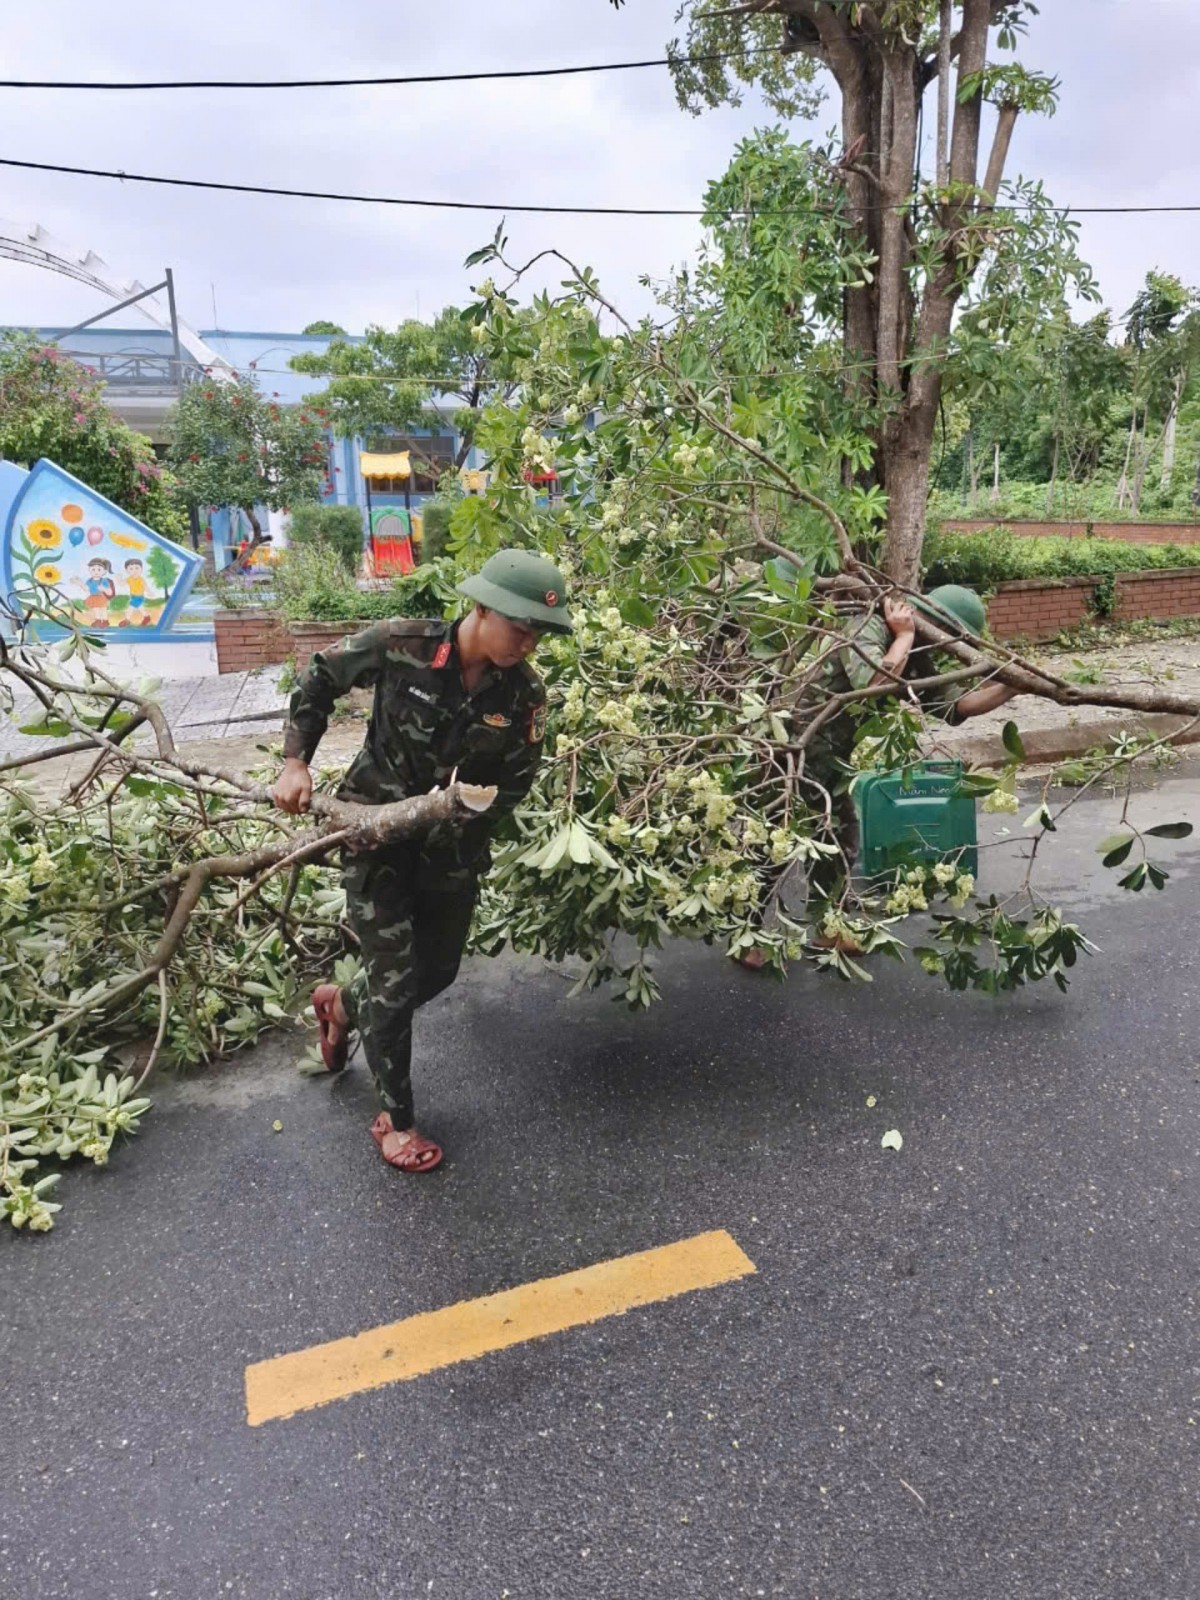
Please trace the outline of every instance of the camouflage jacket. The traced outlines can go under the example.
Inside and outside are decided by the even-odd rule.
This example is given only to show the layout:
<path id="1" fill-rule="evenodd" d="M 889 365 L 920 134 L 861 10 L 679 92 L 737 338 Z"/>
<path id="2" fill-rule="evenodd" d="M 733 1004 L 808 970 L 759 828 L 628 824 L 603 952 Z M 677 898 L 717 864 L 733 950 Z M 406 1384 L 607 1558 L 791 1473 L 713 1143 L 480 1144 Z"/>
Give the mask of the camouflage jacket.
<path id="1" fill-rule="evenodd" d="M 819 650 L 824 656 L 820 672 L 798 703 L 793 717 L 800 724 L 816 713 L 830 696 L 866 688 L 880 668 L 894 637 L 883 618 L 877 614 L 848 618 L 840 628 L 846 643 L 833 651 L 827 638 L 820 641 Z M 839 714 L 819 729 L 810 746 L 810 758 L 818 762 L 846 761 L 858 737 L 860 725 L 855 717 Z M 950 683 L 939 688 L 903 691 L 909 700 L 916 700 L 926 714 L 952 722 L 957 720 L 955 705 L 965 686 Z M 953 657 L 918 646 L 911 651 L 902 676 L 904 680 L 931 677 L 961 664 Z"/>
<path id="2" fill-rule="evenodd" d="M 364 747 L 350 767 L 340 791 L 342 798 L 378 805 L 425 793 L 446 783 L 454 771 L 464 782 L 498 786 L 497 800 L 479 826 L 467 823 L 462 833 L 481 842 L 529 791 L 540 759 L 546 722 L 546 693 L 538 675 L 524 663 L 508 670 L 493 669 L 470 695 L 464 687 L 456 645 L 457 623 L 397 618 L 371 627 L 345 640 L 339 647 L 314 654 L 291 698 L 284 742 L 285 755 L 311 761 L 337 698 L 357 687 L 374 687 L 374 702 Z"/>

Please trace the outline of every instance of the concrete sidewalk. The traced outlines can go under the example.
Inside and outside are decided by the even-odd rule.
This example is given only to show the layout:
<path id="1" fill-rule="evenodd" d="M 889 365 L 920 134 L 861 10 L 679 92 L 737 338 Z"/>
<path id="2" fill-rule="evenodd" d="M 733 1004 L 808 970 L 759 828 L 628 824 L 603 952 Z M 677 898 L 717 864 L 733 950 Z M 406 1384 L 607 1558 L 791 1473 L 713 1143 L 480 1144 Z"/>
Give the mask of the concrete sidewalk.
<path id="1" fill-rule="evenodd" d="M 1156 739 L 1186 729 L 1179 743 L 1200 742 L 1200 727 L 1188 728 L 1188 719 L 1168 714 L 1139 712 L 1095 706 L 1063 707 L 1049 700 L 1023 694 L 998 711 L 956 728 L 941 730 L 930 740 L 931 751 L 974 765 L 999 765 L 1008 759 L 1000 733 L 1009 720 L 1018 723 L 1028 765 L 1054 763 L 1087 753 L 1122 731 Z M 1081 683 L 1126 688 L 1154 685 L 1172 693 L 1194 695 L 1200 704 L 1200 633 L 1195 637 L 1179 637 L 1111 645 L 1080 652 L 1049 648 L 1031 654 L 1030 659 L 1060 677 Z"/>
<path id="2" fill-rule="evenodd" d="M 1186 726 L 1186 718 L 1089 706 L 1068 708 L 1034 696 L 1020 696 L 999 711 L 957 728 L 939 728 L 928 740 L 929 753 L 973 765 L 1000 765 L 1008 759 L 1000 733 L 1010 719 L 1019 726 L 1029 765 L 1051 764 L 1081 755 L 1123 731 L 1159 738 Z M 182 751 L 194 759 L 244 771 L 265 761 L 263 746 L 279 738 L 288 698 L 278 688 L 279 667 L 256 672 L 169 682 L 163 687 L 162 702 Z M 1200 632 L 1197 636 L 1122 643 L 1078 653 L 1056 649 L 1040 651 L 1033 659 L 1056 674 L 1083 682 L 1128 687 L 1154 684 L 1172 692 L 1200 696 Z M 350 715 L 333 721 L 318 753 L 319 766 L 348 763 L 366 733 L 362 718 Z M 28 772 L 39 788 L 60 787 L 82 775 L 92 758 L 88 754 L 46 761 Z M 17 719 L 0 719 L 0 759 L 45 749 L 45 740 L 17 732 L 27 709 L 31 720 L 38 712 L 30 705 Z M 1200 729 L 1188 728 L 1179 743 L 1200 742 Z"/>

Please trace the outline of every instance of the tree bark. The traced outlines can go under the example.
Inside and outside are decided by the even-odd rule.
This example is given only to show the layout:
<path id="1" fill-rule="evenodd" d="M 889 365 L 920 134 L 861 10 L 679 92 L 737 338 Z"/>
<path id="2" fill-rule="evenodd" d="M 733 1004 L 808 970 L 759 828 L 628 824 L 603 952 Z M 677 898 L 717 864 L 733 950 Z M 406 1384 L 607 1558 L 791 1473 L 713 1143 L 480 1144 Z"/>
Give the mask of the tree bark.
<path id="1" fill-rule="evenodd" d="M 1000 446 L 997 440 L 993 446 L 993 479 L 990 497 L 993 503 L 998 502 L 1000 497 Z"/>
<path id="2" fill-rule="evenodd" d="M 937 143 L 936 178 L 939 197 L 944 198 L 949 180 L 949 127 L 951 86 L 950 81 L 952 18 L 952 0 L 940 0 L 937 100 Z"/>

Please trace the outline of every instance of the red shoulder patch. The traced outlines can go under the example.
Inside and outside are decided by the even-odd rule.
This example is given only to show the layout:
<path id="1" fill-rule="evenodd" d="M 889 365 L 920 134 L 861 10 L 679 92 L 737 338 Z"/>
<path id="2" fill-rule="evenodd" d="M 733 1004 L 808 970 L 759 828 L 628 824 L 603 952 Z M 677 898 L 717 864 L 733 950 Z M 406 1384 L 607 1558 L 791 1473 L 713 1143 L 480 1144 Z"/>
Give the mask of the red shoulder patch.
<path id="1" fill-rule="evenodd" d="M 439 646 L 433 657 L 431 665 L 433 669 L 443 669 L 449 661 L 452 649 L 450 640 L 445 640 Z"/>

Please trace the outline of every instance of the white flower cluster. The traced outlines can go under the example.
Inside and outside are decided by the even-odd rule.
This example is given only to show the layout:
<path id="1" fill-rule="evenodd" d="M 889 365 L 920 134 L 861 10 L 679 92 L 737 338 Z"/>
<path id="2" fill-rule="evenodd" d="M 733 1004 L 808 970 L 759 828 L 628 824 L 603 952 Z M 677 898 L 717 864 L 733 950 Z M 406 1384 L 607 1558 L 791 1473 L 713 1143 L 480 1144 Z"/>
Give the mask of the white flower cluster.
<path id="1" fill-rule="evenodd" d="M 963 909 L 974 890 L 975 880 L 971 873 L 960 873 L 954 865 L 949 863 L 938 863 L 929 869 L 916 868 L 909 871 L 896 884 L 886 902 L 885 910 L 892 915 L 901 916 L 928 909 L 928 893 L 931 888 L 945 893 L 949 905 L 956 910 Z"/>
<path id="2" fill-rule="evenodd" d="M 523 458 L 526 466 L 536 471 L 546 473 L 554 471 L 555 461 L 552 442 L 535 428 L 527 427 L 522 431 L 521 442 Z"/>
<path id="3" fill-rule="evenodd" d="M 681 471 L 687 473 L 695 472 L 701 463 L 710 464 L 716 459 L 716 452 L 712 445 L 699 446 L 685 443 L 676 447 L 672 454 L 672 463 Z"/>
<path id="4" fill-rule="evenodd" d="M 1013 791 L 1001 787 L 994 790 L 984 797 L 981 803 L 981 810 L 990 813 L 1015 814 L 1019 808 L 1018 796 Z"/>

